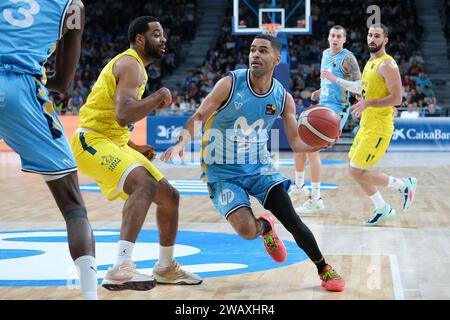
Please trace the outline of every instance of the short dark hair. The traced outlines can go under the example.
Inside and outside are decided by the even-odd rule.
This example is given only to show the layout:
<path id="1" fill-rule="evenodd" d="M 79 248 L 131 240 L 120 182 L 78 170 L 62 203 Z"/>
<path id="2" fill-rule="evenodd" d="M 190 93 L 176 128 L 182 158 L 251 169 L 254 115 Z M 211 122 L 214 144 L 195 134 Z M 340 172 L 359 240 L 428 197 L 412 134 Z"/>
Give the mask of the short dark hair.
<path id="1" fill-rule="evenodd" d="M 372 28 L 380 28 L 382 29 L 385 36 L 386 37 L 390 36 L 389 35 L 388 27 L 385 25 L 381 23 L 377 24 L 375 24 L 371 25 L 369 29 Z"/>
<path id="2" fill-rule="evenodd" d="M 253 39 L 261 39 L 268 40 L 271 44 L 272 47 L 277 51 L 281 53 L 282 49 L 282 45 L 279 39 L 276 37 L 272 35 L 268 34 L 261 34 L 257 36 Z"/>
<path id="3" fill-rule="evenodd" d="M 330 32 L 332 29 L 339 30 L 343 30 L 345 38 L 347 36 L 347 32 L 345 28 L 343 26 L 339 25 L 336 25 L 334 26 L 331 28 L 330 27 Z"/>
<path id="4" fill-rule="evenodd" d="M 135 43 L 135 39 L 137 34 L 142 34 L 148 31 L 149 29 L 148 23 L 153 22 L 158 22 L 160 21 L 156 18 L 152 16 L 141 16 L 132 21 L 129 26 L 128 33 L 128 38 L 130 43 L 133 44 Z"/>

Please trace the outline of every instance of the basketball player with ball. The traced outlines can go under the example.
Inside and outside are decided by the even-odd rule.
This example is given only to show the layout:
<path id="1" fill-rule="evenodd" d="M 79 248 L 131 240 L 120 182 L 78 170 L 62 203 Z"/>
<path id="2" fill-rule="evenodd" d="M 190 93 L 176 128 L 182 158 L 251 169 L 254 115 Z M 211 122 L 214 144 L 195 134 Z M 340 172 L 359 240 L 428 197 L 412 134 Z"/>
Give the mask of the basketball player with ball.
<path id="1" fill-rule="evenodd" d="M 327 135 L 327 123 L 322 121 L 318 120 L 316 125 L 307 121 L 307 117 L 315 118 L 319 117 L 318 113 L 327 114 L 323 112 L 315 111 L 316 108 L 329 108 L 337 115 L 340 126 L 339 135 L 347 120 L 349 115 L 349 90 L 343 89 L 337 82 L 329 80 L 330 75 L 335 78 L 334 74 L 342 78 L 353 81 L 361 81 L 361 74 L 357 60 L 351 51 L 343 48 L 346 41 L 346 29 L 340 25 L 336 25 L 331 28 L 329 32 L 328 41 L 330 47 L 323 52 L 321 64 L 321 87 L 311 95 L 312 100 L 319 100 L 320 107 L 314 107 L 305 111 L 300 120 L 303 121 L 304 133 L 311 137 L 305 142 L 310 144 L 319 145 L 322 140 L 325 144 L 337 137 Z M 296 208 L 296 212 L 300 214 L 316 213 L 324 209 L 325 207 L 320 194 L 321 166 L 320 151 L 309 153 L 295 153 L 295 184 L 290 194 L 293 199 L 303 194 L 307 194 L 305 183 L 305 173 L 307 158 L 310 162 L 311 180 L 311 192 L 307 201 L 301 206 Z M 333 128 L 328 128 L 329 133 L 333 133 Z M 317 114 L 317 116 L 313 116 L 312 112 Z"/>
<path id="2" fill-rule="evenodd" d="M 300 139 L 295 114 L 295 104 L 293 98 L 278 80 L 273 78 L 274 68 L 280 63 L 282 46 L 278 38 L 264 34 L 256 37 L 251 44 L 249 56 L 249 69 L 240 69 L 229 72 L 217 83 L 193 116 L 187 121 L 178 141 L 161 156 L 162 161 L 172 161 L 177 157 L 183 157 L 185 148 L 199 132 L 204 121 L 202 141 L 202 167 L 204 180 L 207 184 L 210 197 L 216 209 L 231 225 L 242 238 L 250 240 L 261 236 L 267 253 L 278 263 L 284 262 L 287 255 L 283 241 L 276 236 L 275 227 L 275 216 L 293 236 L 297 244 L 308 256 L 315 265 L 323 287 L 330 291 L 344 291 L 345 281 L 325 260 L 312 233 L 296 213 L 287 191 L 291 182 L 276 169 L 267 147 L 269 133 L 276 118 L 281 115 L 290 147 L 296 152 L 313 152 L 320 147 L 310 147 Z M 250 196 L 255 197 L 268 212 L 256 218 L 251 207 Z"/>
<path id="3" fill-rule="evenodd" d="M 417 178 L 398 178 L 387 175 L 381 172 L 369 169 L 382 159 L 388 148 L 394 131 L 394 107 L 400 105 L 402 101 L 402 86 L 400 72 L 396 62 L 390 55 L 386 54 L 385 48 L 388 41 L 388 30 L 386 26 L 379 24 L 369 28 L 367 39 L 370 54 L 370 58 L 364 69 L 361 82 L 347 81 L 332 75 L 326 75 L 330 81 L 335 81 L 344 88 L 361 95 L 362 99 L 349 109 L 355 117 L 361 117 L 359 129 L 349 153 L 350 165 L 349 172 L 351 177 L 357 182 L 372 201 L 375 207 L 372 217 L 363 224 L 367 226 L 374 226 L 380 224 L 383 220 L 393 217 L 397 212 L 383 199 L 377 187 L 388 187 L 396 189 L 400 192 L 402 199 L 404 212 L 409 209 L 413 200 L 417 184 Z"/>

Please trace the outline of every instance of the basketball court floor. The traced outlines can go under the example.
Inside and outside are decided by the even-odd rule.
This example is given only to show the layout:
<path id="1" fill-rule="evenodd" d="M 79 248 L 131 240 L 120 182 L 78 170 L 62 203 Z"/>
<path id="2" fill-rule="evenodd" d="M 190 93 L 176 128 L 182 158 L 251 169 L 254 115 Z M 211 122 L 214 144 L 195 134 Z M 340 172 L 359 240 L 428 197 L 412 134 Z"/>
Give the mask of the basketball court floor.
<path id="1" fill-rule="evenodd" d="M 296 245 L 292 237 L 280 224 L 276 224 L 279 236 L 285 241 L 289 257 L 284 264 L 276 264 L 266 253 L 260 238 L 250 241 L 240 239 L 225 220 L 215 211 L 207 195 L 205 185 L 199 180 L 200 168 L 196 163 L 172 164 L 154 163 L 181 192 L 179 232 L 175 255 L 185 268 L 201 275 L 205 280 L 200 286 L 179 286 L 159 285 L 150 291 L 142 292 L 131 291 L 111 292 L 99 287 L 99 298 L 104 299 L 158 299 L 197 300 L 210 299 L 257 300 L 378 299 L 450 299 L 448 270 L 450 266 L 450 182 L 450 157 L 445 153 L 388 153 L 378 166 L 385 172 L 400 177 L 415 176 L 419 179 L 415 202 L 408 213 L 401 212 L 401 201 L 398 193 L 386 188 L 381 190 L 384 197 L 397 211 L 397 216 L 378 227 L 364 227 L 361 223 L 371 216 L 372 204 L 347 174 L 346 153 L 324 153 L 323 186 L 322 194 L 326 207 L 323 212 L 301 217 L 313 232 L 326 258 L 347 280 L 346 292 L 330 293 L 322 289 L 314 265 Z M 66 243 L 65 223 L 41 177 L 20 172 L 20 159 L 14 153 L 2 152 L 0 156 L 0 299 L 82 299 L 75 280 L 77 276 Z M 87 177 L 79 176 L 91 223 L 95 231 L 99 282 L 115 260 L 121 217 L 122 201 L 108 202 Z M 151 208 L 136 247 L 134 256 L 138 269 L 149 274 L 157 258 L 157 235 L 154 208 Z M 282 153 L 279 160 L 281 173 L 293 178 L 292 153 Z M 264 214 L 264 209 L 255 202 L 254 210 L 257 215 Z"/>

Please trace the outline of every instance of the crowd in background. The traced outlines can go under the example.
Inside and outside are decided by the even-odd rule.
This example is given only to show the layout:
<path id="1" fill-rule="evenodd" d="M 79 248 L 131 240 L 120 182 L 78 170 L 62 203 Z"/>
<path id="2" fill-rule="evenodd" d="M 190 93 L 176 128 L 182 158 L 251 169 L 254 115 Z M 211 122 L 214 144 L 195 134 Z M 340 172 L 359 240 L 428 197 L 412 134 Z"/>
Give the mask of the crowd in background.
<path id="1" fill-rule="evenodd" d="M 166 45 L 167 49 L 165 57 L 148 67 L 149 83 L 148 92 L 156 90 L 160 85 L 161 78 L 172 73 L 183 60 L 181 53 L 182 46 L 194 38 L 197 27 L 196 23 L 197 17 L 197 0 L 155 0 L 151 1 L 141 0 L 120 1 L 112 0 L 84 0 L 86 16 L 86 25 L 83 37 L 80 61 L 74 80 L 66 95 L 52 95 L 57 112 L 61 114 L 77 114 L 87 97 L 101 70 L 113 57 L 129 48 L 128 37 L 127 33 L 129 24 L 136 17 L 136 11 L 143 14 L 153 15 L 159 19 L 164 27 L 165 35 L 170 39 Z M 47 72 L 51 77 L 54 69 L 54 57 L 50 57 L 46 66 Z"/>
<path id="2" fill-rule="evenodd" d="M 414 0 L 392 0 L 388 2 L 367 0 L 320 0 L 312 1 L 311 8 L 313 31 L 312 35 L 288 36 L 288 43 L 290 62 L 290 89 L 299 111 L 311 105 L 310 94 L 320 87 L 320 62 L 322 51 L 328 47 L 328 31 L 334 25 L 343 25 L 347 30 L 347 42 L 345 46 L 355 54 L 362 70 L 369 56 L 366 40 L 367 30 L 367 6 L 378 5 L 381 9 L 382 22 L 389 26 L 389 42 L 387 50 L 396 60 L 401 71 L 403 86 L 403 103 L 397 111 L 398 115 L 413 109 L 420 116 L 431 114 L 439 114 L 441 107 L 437 103 L 431 82 L 423 70 L 425 62 L 420 52 L 422 29 L 417 23 L 417 15 Z M 152 92 L 161 86 L 161 78 L 172 73 L 182 60 L 181 49 L 184 43 L 193 39 L 196 31 L 197 7 L 197 0 L 162 0 L 149 2 L 144 0 L 134 0 L 132 7 L 126 3 L 112 0 L 86 0 L 86 26 L 80 63 L 72 86 L 67 95 L 54 96 L 55 106 L 58 112 L 76 114 L 85 101 L 95 80 L 103 67 L 112 57 L 128 48 L 127 33 L 128 24 L 135 16 L 135 12 L 147 12 L 159 18 L 169 39 L 167 57 L 148 67 L 149 79 L 148 92 Z M 162 111 L 167 114 L 189 114 L 193 113 L 215 84 L 227 71 L 247 67 L 249 47 L 253 37 L 249 36 L 233 36 L 231 30 L 232 4 L 230 1 L 219 37 L 205 55 L 203 64 L 189 71 L 183 82 L 172 88 L 173 102 L 169 109 Z M 48 69 L 51 71 L 54 60 L 50 59 Z M 302 18 L 292 16 L 293 21 L 298 21 Z M 249 12 L 249 21 L 253 13 Z M 259 1 L 263 7 L 264 2 Z"/>
<path id="3" fill-rule="evenodd" d="M 394 0 L 389 2 L 352 0 L 336 0 L 331 3 L 325 0 L 312 2 L 311 12 L 313 21 L 314 31 L 312 35 L 304 36 L 289 36 L 288 42 L 290 61 L 290 89 L 299 110 L 308 107 L 312 103 L 310 99 L 311 92 L 320 87 L 320 62 L 322 53 L 328 46 L 328 31 L 334 25 L 344 25 L 348 31 L 346 47 L 354 53 L 360 64 L 361 71 L 369 57 L 366 39 L 367 32 L 366 21 L 367 17 L 366 10 L 369 5 L 379 5 L 383 22 L 389 27 L 389 43 L 387 49 L 388 53 L 392 55 L 398 63 L 401 71 L 403 87 L 403 101 L 396 114 L 406 111 L 412 107 L 422 116 L 429 115 L 428 108 L 431 104 L 432 114 L 439 114 L 441 108 L 437 104 L 434 94 L 431 81 L 424 72 L 424 60 L 420 53 L 420 45 L 422 33 L 422 29 L 417 23 L 417 14 L 413 0 Z M 214 83 L 230 70 L 247 67 L 249 47 L 253 37 L 233 36 L 231 30 L 232 8 L 230 5 L 220 35 L 215 45 L 207 53 L 202 66 L 189 72 L 183 84 L 175 90 L 175 98 L 171 109 L 176 113 L 193 112 L 193 99 L 199 104 L 204 97 L 210 92 Z M 296 21 L 301 20 L 297 17 L 292 17 Z M 249 20 L 253 14 L 249 11 Z M 186 110 L 188 103 L 191 109 Z"/>

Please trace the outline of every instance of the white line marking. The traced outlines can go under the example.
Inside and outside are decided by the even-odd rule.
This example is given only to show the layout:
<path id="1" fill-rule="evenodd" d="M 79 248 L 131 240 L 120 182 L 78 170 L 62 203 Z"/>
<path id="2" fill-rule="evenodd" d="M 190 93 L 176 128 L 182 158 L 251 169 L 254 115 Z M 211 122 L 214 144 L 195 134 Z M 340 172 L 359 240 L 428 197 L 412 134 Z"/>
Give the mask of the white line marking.
<path id="1" fill-rule="evenodd" d="M 394 294 L 396 300 L 405 300 L 404 294 L 404 290 L 402 284 L 400 275 L 400 271 L 398 263 L 397 256 L 394 254 L 390 254 L 389 257 L 391 268 L 392 278 L 393 282 Z"/>

